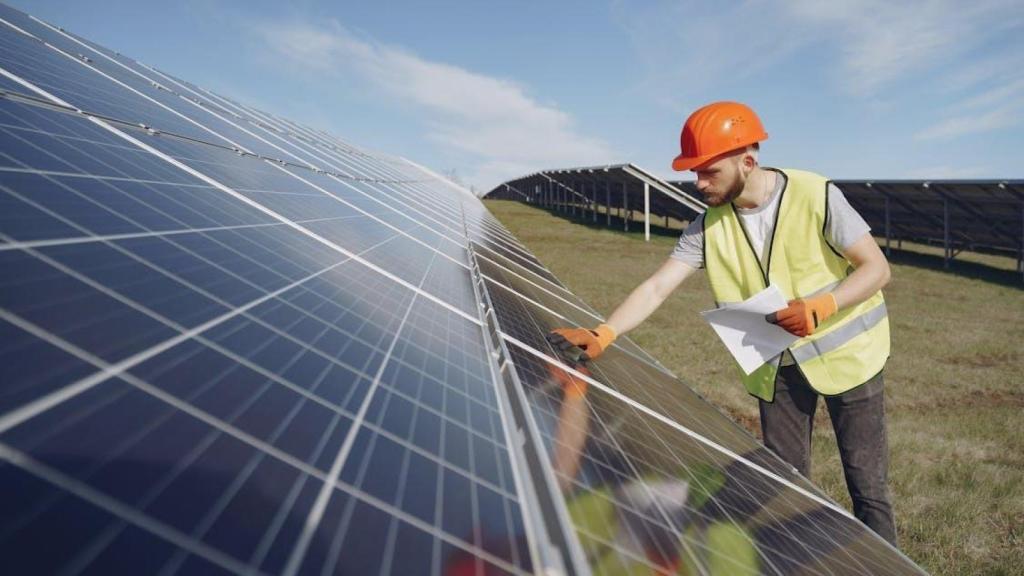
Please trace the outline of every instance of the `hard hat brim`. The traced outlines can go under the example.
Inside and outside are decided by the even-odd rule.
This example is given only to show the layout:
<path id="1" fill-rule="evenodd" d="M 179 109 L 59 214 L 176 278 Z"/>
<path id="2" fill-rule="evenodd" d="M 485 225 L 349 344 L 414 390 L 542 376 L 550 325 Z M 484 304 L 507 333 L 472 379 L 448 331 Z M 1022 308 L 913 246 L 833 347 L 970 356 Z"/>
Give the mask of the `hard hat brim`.
<path id="1" fill-rule="evenodd" d="M 697 167 L 718 157 L 731 153 L 768 138 L 768 134 L 765 131 L 752 137 L 735 143 L 733 148 L 725 151 L 693 157 L 688 157 L 681 154 L 676 157 L 671 164 L 674 171 L 686 171 Z"/>
<path id="2" fill-rule="evenodd" d="M 715 157 L 717 155 L 712 155 L 693 157 L 686 157 L 682 155 L 678 155 L 672 162 L 672 167 L 674 171 L 687 171 L 702 164 Z"/>

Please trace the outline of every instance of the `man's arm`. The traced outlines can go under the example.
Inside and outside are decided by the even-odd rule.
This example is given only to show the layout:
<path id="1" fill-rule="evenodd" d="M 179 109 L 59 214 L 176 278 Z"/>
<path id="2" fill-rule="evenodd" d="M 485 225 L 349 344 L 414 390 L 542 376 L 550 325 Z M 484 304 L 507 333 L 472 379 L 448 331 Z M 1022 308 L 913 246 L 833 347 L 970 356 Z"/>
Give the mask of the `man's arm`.
<path id="1" fill-rule="evenodd" d="M 792 300 L 786 308 L 766 316 L 766 320 L 777 324 L 795 335 L 803 337 L 813 333 L 818 326 L 842 308 L 856 305 L 866 300 L 887 284 L 891 274 L 887 260 L 870 234 L 865 234 L 843 251 L 843 255 L 853 265 L 854 270 L 834 291 L 805 299 Z"/>
<path id="2" fill-rule="evenodd" d="M 606 323 L 611 326 L 617 335 L 621 335 L 636 327 L 652 314 L 682 282 L 694 272 L 694 268 L 674 258 L 668 258 L 656 272 L 633 290 L 630 294 L 610 315 Z"/>
<path id="3" fill-rule="evenodd" d="M 838 309 L 842 309 L 859 304 L 887 285 L 891 277 L 891 273 L 888 261 L 871 235 L 866 234 L 843 251 L 844 257 L 851 262 L 855 269 L 833 292 Z"/>
<path id="4" fill-rule="evenodd" d="M 654 274 L 633 290 L 623 303 L 618 306 L 605 323 L 593 329 L 579 328 L 561 328 L 553 330 L 547 337 L 549 343 L 565 352 L 574 347 L 582 350 L 581 359 L 586 360 L 596 358 L 620 335 L 634 328 L 656 310 L 680 283 L 693 273 L 695 268 L 675 258 L 669 258 Z"/>

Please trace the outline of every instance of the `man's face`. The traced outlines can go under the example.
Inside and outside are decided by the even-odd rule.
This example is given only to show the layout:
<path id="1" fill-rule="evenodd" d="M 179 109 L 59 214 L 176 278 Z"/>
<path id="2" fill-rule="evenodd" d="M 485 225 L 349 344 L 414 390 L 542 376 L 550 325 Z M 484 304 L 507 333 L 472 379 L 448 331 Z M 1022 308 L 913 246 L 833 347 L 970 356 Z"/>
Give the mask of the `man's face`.
<path id="1" fill-rule="evenodd" d="M 711 161 L 692 170 L 696 175 L 696 185 L 699 191 L 703 194 L 705 202 L 712 207 L 720 206 L 732 202 L 741 194 L 745 186 L 747 176 L 747 172 L 742 169 L 741 155 L 731 155 Z"/>

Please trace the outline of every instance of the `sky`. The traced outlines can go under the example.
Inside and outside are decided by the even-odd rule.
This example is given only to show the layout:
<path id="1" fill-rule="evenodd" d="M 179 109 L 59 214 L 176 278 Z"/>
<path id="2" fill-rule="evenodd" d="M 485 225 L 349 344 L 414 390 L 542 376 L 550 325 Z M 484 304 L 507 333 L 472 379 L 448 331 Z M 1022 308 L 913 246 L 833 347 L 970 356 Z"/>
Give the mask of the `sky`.
<path id="1" fill-rule="evenodd" d="M 109 0 L 6 0 L 15 7 L 169 73 L 248 104 L 330 132 L 353 144 L 402 156 L 452 176 L 481 194 L 503 181 L 544 169 L 632 162 L 666 179 L 693 179 L 693 174 L 672 172 L 670 162 L 679 151 L 679 131 L 689 112 L 713 100 L 737 100 L 756 110 L 770 136 L 760 151 L 761 164 L 812 170 L 833 178 L 890 179 L 1024 178 L 1024 4 L 1017 0 L 795 0 L 726 2 L 520 1 L 353 2 L 349 1 Z"/>

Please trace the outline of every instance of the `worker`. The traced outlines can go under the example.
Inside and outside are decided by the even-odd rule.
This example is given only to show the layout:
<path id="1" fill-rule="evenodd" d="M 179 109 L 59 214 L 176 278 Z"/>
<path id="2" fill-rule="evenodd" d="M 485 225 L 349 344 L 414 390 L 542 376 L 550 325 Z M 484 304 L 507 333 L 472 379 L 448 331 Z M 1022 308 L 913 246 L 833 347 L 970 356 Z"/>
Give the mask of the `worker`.
<path id="1" fill-rule="evenodd" d="M 748 106 L 735 102 L 713 102 L 693 112 L 682 127 L 681 152 L 671 164 L 676 171 L 691 170 L 709 208 L 686 228 L 668 260 L 625 299 L 599 327 L 554 329 L 548 339 L 560 348 L 581 347 L 584 359 L 595 359 L 621 335 L 641 324 L 695 269 L 704 268 L 718 306 L 742 302 L 773 284 L 786 296 L 789 305 L 765 318 L 800 338 L 789 349 L 741 379 L 749 393 L 758 399 L 762 435 L 766 446 L 806 477 L 810 476 L 810 438 L 819 395 L 824 397 L 833 425 L 855 516 L 889 542 L 897 542 L 887 479 L 888 459 L 882 371 L 890 350 L 888 317 L 881 290 L 890 280 L 890 268 L 863 219 L 851 208 L 841 191 L 824 177 L 807 171 L 762 167 L 758 162 L 760 143 L 768 137 L 758 116 Z"/>

